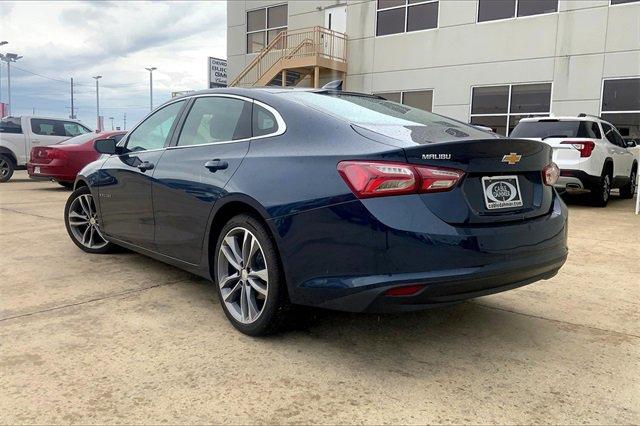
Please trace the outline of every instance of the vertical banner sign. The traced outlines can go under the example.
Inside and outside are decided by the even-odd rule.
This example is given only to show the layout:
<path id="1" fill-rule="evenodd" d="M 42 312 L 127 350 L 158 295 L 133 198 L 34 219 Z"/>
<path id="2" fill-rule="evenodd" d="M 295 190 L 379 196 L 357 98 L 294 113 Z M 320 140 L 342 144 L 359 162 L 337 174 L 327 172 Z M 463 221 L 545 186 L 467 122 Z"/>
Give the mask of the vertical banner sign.
<path id="1" fill-rule="evenodd" d="M 227 87 L 227 60 L 212 57 L 208 57 L 208 66 L 209 88 Z"/>
<path id="2" fill-rule="evenodd" d="M 2 118 L 6 116 L 7 115 L 7 111 L 6 104 L 0 102 L 0 118 Z"/>

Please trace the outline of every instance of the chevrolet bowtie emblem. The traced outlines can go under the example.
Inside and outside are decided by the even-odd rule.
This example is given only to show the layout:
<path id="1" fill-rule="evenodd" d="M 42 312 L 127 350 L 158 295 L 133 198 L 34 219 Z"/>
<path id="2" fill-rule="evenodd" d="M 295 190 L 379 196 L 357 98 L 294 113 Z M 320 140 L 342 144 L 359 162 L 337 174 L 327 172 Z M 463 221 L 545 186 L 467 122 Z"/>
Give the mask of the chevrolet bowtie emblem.
<path id="1" fill-rule="evenodd" d="M 516 153 L 512 153 L 503 156 L 502 161 L 511 165 L 515 164 L 519 162 L 522 156 Z"/>

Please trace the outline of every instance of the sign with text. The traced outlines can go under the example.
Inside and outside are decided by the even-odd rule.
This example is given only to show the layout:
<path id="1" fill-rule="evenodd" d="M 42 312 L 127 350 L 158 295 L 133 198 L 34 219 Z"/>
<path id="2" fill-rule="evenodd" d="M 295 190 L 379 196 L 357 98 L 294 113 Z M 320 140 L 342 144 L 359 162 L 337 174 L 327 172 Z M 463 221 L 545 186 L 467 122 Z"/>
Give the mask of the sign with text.
<path id="1" fill-rule="evenodd" d="M 227 87 L 227 60 L 211 57 L 209 57 L 208 71 L 209 79 L 209 88 L 223 87 Z"/>

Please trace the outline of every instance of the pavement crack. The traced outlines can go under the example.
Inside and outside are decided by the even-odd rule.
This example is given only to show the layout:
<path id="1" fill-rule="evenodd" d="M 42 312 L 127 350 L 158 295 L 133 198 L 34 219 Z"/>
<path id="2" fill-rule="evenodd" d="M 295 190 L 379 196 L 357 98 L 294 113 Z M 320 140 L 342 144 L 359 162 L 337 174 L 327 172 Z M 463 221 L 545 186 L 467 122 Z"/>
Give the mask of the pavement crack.
<path id="1" fill-rule="evenodd" d="M 38 314 L 51 312 L 68 308 L 101 301 L 103 300 L 110 299 L 132 294 L 139 293 L 152 289 L 176 284 L 187 281 L 184 279 L 161 284 L 156 284 L 151 286 L 123 291 L 121 292 L 108 294 L 104 296 L 74 303 L 71 303 L 27 313 L 3 318 L 0 318 L 0 322 L 27 317 L 33 316 Z"/>
<path id="2" fill-rule="evenodd" d="M 60 218 L 54 218 L 42 215 L 31 213 L 29 213 L 14 209 L 5 207 L 0 207 L 0 210 L 9 211 L 9 212 L 21 214 L 50 220 L 54 220 L 58 222 L 60 221 Z"/>
<path id="3" fill-rule="evenodd" d="M 575 323 L 568 321 L 550 318 L 532 314 L 529 314 L 495 306 L 492 306 L 477 302 L 473 302 L 477 305 L 488 309 L 497 310 L 514 314 L 548 321 L 563 324 L 565 324 L 577 327 L 581 327 L 596 330 L 602 332 L 621 335 L 640 339 L 640 335 L 633 334 L 609 329 L 602 328 L 586 324 Z"/>

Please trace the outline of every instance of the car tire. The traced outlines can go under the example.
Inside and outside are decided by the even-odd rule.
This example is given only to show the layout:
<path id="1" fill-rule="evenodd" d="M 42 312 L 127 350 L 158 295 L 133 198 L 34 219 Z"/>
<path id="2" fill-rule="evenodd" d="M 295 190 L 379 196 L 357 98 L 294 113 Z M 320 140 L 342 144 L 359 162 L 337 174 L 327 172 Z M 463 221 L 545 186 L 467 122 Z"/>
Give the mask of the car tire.
<path id="1" fill-rule="evenodd" d="M 598 184 L 591 188 L 590 198 L 591 198 L 592 205 L 599 207 L 606 207 L 607 204 L 610 198 L 611 190 L 611 174 L 605 170 L 602 175 L 598 182 Z"/>
<path id="2" fill-rule="evenodd" d="M 13 174 L 15 169 L 15 165 L 13 159 L 6 155 L 0 154 L 0 183 L 6 182 L 10 180 Z"/>
<path id="3" fill-rule="evenodd" d="M 58 184 L 65 188 L 70 190 L 73 189 L 74 183 L 72 182 L 67 182 L 57 181 Z"/>
<path id="4" fill-rule="evenodd" d="M 214 266 L 214 281 L 221 305 L 228 319 L 237 330 L 251 336 L 261 336 L 271 334 L 281 329 L 290 310 L 286 287 L 276 246 L 263 223 L 251 215 L 241 214 L 230 219 L 221 230 L 214 253 L 210 256 Z"/>
<path id="5" fill-rule="evenodd" d="M 102 254 L 112 252 L 116 246 L 104 237 L 101 231 L 97 212 L 91 192 L 88 187 L 83 186 L 73 191 L 67 200 L 64 211 L 64 218 L 67 231 L 72 240 L 79 248 L 88 253 L 97 254 Z"/>
<path id="6" fill-rule="evenodd" d="M 624 186 L 620 189 L 620 197 L 626 199 L 633 199 L 636 190 L 637 180 L 637 166 L 634 166 L 631 172 L 630 177 L 630 181 Z"/>

